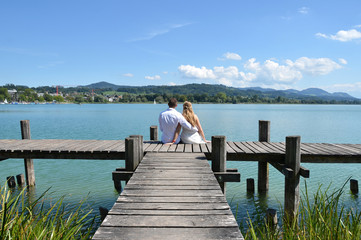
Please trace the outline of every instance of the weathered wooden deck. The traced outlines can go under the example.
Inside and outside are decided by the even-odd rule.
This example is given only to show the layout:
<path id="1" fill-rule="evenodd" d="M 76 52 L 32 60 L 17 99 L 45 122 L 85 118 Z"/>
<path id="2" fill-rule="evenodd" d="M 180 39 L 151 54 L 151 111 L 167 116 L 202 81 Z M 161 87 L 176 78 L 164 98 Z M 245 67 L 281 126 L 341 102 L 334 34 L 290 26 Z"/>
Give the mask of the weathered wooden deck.
<path id="1" fill-rule="evenodd" d="M 125 140 L 65 140 L 55 139 L 33 140 L 23 139 L 25 140 L 0 140 L 0 159 L 15 158 L 54 159 L 125 159 Z M 301 158 L 303 163 L 307 162 L 320 163 L 361 163 L 361 144 L 341 144 L 319 143 L 301 143 Z M 270 161 L 283 162 L 285 154 L 285 142 L 237 142 L 227 141 L 227 160 L 246 161 Z M 187 144 L 165 145 L 155 141 L 144 141 L 143 148 L 145 152 L 190 153 L 204 153 L 209 160 L 212 150 L 210 143 L 204 144 Z"/>
<path id="2" fill-rule="evenodd" d="M 148 151 L 107 216 L 93 237 L 93 239 L 210 239 L 243 239 L 235 219 L 216 179 L 203 153 L 157 153 Z"/>

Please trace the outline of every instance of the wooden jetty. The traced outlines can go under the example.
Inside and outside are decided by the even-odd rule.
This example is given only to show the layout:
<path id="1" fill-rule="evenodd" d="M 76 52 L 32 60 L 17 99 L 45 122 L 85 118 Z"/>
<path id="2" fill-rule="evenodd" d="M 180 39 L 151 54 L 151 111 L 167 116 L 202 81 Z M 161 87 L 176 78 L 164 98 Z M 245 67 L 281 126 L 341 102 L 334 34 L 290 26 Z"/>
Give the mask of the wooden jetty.
<path id="1" fill-rule="evenodd" d="M 115 189 L 121 190 L 121 181 L 127 181 L 127 185 L 94 237 L 96 239 L 113 238 L 119 234 L 121 239 L 127 239 L 147 238 L 202 239 L 242 239 L 229 208 L 223 196 L 226 182 L 240 181 L 240 175 L 236 169 L 226 169 L 226 161 L 258 161 L 258 192 L 268 192 L 269 165 L 273 166 L 285 176 L 285 185 L 284 208 L 291 220 L 297 212 L 299 205 L 299 180 L 301 176 L 306 178 L 310 177 L 310 171 L 300 165 L 303 163 L 361 163 L 361 144 L 302 143 L 299 136 L 287 136 L 284 142 L 270 142 L 270 121 L 259 121 L 259 141 L 249 141 L 245 142 L 229 141 L 223 136 L 214 136 L 211 143 L 203 144 L 163 144 L 157 141 L 157 130 L 156 126 L 151 126 L 151 141 L 144 141 L 143 136 L 133 135 L 123 140 L 72 140 L 48 139 L 36 140 L 30 138 L 30 129 L 28 121 L 21 121 L 22 140 L 10 139 L 0 140 L 0 161 L 12 158 L 24 158 L 26 178 L 28 186 L 35 185 L 35 173 L 31 159 L 77 159 L 112 160 L 125 159 L 125 168 L 118 168 L 112 173 Z M 353 192 L 358 192 L 358 183 L 353 181 Z M 206 160 L 212 160 L 212 170 L 209 166 Z"/>
<path id="2" fill-rule="evenodd" d="M 165 153 L 147 152 L 139 165 L 100 227 L 92 238 L 95 239 L 220 239 L 243 239 L 235 219 L 204 154 L 200 153 Z"/>

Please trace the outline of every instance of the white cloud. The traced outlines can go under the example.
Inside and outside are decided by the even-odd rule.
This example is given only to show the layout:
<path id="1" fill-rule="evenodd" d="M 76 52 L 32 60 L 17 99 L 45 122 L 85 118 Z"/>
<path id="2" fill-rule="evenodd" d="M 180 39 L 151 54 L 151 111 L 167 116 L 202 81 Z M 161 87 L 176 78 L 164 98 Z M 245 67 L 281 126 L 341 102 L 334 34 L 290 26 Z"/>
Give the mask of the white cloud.
<path id="1" fill-rule="evenodd" d="M 302 14 L 308 14 L 309 10 L 309 8 L 307 7 L 303 7 L 299 9 L 298 8 L 298 12 Z"/>
<path id="2" fill-rule="evenodd" d="M 164 71 L 163 74 L 165 74 L 165 75 L 169 73 L 166 71 Z"/>
<path id="3" fill-rule="evenodd" d="M 179 72 L 186 78 L 205 80 L 209 80 L 229 86 L 249 86 L 253 84 L 269 86 L 276 86 L 279 88 L 286 88 L 303 78 L 304 74 L 315 76 L 328 74 L 333 71 L 342 68 L 342 66 L 329 58 L 315 58 L 301 57 L 294 61 L 290 60 L 286 60 L 284 64 L 281 64 L 275 60 L 268 59 L 262 63 L 261 62 L 257 62 L 255 58 L 251 58 L 243 65 L 244 71 L 240 71 L 237 66 L 228 66 L 230 67 L 218 66 L 212 68 L 214 69 L 209 69 L 204 66 L 200 68 L 189 65 L 182 65 L 178 67 Z M 346 59 L 339 59 L 340 63 L 347 64 Z"/>
<path id="4" fill-rule="evenodd" d="M 242 58 L 239 54 L 235 53 L 228 52 L 224 54 L 223 54 L 222 58 L 219 58 L 219 60 L 241 60 Z"/>
<path id="5" fill-rule="evenodd" d="M 145 76 L 145 79 L 152 80 L 159 80 L 162 78 L 158 75 L 154 75 L 156 76 Z"/>
<path id="6" fill-rule="evenodd" d="M 126 73 L 124 74 L 123 75 L 123 76 L 127 77 L 131 77 L 135 76 L 131 73 Z"/>
<path id="7" fill-rule="evenodd" d="M 188 65 L 182 65 L 178 67 L 178 69 L 183 75 L 184 76 L 188 78 L 207 79 L 215 79 L 217 78 L 215 74 L 214 75 L 213 70 L 208 69 L 205 67 L 198 68 L 194 66 Z"/>
<path id="8" fill-rule="evenodd" d="M 192 23 L 184 23 L 182 24 L 173 24 L 165 26 L 163 26 L 163 27 L 149 32 L 142 37 L 136 38 L 129 40 L 129 42 L 135 42 L 139 41 L 150 40 L 158 36 L 163 35 L 170 32 L 170 31 L 190 25 Z"/>
<path id="9" fill-rule="evenodd" d="M 339 58 L 339 63 L 344 64 L 342 65 L 346 65 L 348 63 L 347 60 L 343 59 L 344 58 Z"/>
<path id="10" fill-rule="evenodd" d="M 356 25 L 355 28 L 361 28 L 361 23 L 360 25 Z"/>
<path id="11" fill-rule="evenodd" d="M 313 59 L 305 57 L 302 57 L 293 62 L 291 60 L 287 60 L 287 64 L 292 67 L 304 73 L 309 74 L 314 76 L 321 75 L 325 75 L 333 71 L 342 67 L 342 66 L 332 60 L 328 58 L 321 58 Z"/>
<path id="12" fill-rule="evenodd" d="M 171 82 L 166 85 L 172 86 L 176 86 L 177 84 L 173 82 Z"/>
<path id="13" fill-rule="evenodd" d="M 357 82 L 353 83 L 337 84 L 335 84 L 328 86 L 323 86 L 322 88 L 330 92 L 347 92 L 356 97 L 357 97 L 361 98 L 360 91 L 361 93 L 361 82 Z"/>
<path id="14" fill-rule="evenodd" d="M 355 29 L 350 29 L 352 30 L 342 30 L 338 31 L 335 35 L 329 35 L 321 33 L 317 33 L 316 36 L 328 39 L 335 40 L 343 42 L 352 41 L 352 40 L 361 39 L 361 32 L 360 32 Z"/>

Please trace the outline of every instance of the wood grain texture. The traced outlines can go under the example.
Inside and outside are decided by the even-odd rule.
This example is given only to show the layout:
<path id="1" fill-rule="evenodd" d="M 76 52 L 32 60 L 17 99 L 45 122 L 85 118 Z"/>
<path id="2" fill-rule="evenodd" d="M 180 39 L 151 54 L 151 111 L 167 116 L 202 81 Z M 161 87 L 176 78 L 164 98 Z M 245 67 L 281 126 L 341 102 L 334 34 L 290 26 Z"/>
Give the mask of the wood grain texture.
<path id="1" fill-rule="evenodd" d="M 200 153 L 189 153 L 185 152 L 179 153 L 159 153 L 147 153 L 103 222 L 95 234 L 93 239 L 195 239 L 243 239 L 235 219 L 204 154 Z M 186 149 L 195 148 L 190 143 L 181 147 Z M 198 151 L 202 149 L 198 146 Z"/>

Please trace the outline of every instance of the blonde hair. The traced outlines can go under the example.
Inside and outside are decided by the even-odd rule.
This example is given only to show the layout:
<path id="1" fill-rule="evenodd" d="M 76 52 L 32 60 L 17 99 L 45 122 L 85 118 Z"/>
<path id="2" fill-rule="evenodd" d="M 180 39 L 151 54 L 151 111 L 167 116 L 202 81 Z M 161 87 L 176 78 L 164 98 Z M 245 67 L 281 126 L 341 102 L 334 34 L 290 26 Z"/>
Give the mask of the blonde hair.
<path id="1" fill-rule="evenodd" d="M 194 113 L 192 108 L 192 104 L 190 102 L 186 101 L 185 101 L 183 105 L 183 113 L 182 113 L 185 119 L 194 127 L 196 124 L 196 117 Z"/>

